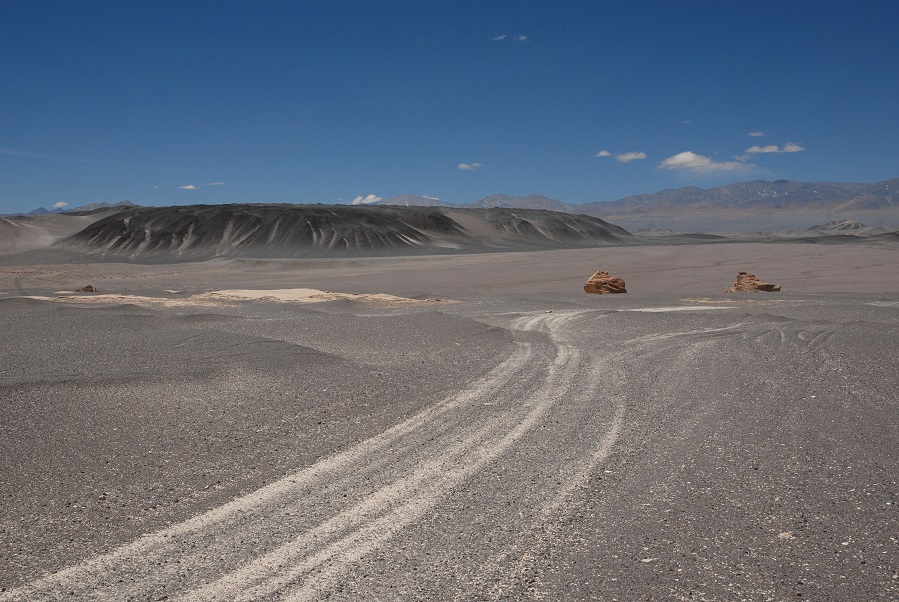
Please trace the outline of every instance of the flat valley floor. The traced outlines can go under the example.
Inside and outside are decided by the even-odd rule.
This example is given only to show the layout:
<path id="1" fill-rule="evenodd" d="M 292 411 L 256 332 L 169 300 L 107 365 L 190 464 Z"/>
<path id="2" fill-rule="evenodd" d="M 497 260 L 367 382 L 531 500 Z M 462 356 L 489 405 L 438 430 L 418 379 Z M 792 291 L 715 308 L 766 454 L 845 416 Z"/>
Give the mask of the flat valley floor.
<path id="1" fill-rule="evenodd" d="M 454 256 L 295 260 L 217 260 L 193 264 L 91 263 L 0 265 L 0 600 L 800 600 L 898 600 L 899 596 L 899 257 L 894 246 L 854 244 L 744 243 L 632 247 Z M 627 281 L 627 295 L 586 295 L 582 284 L 596 270 L 606 270 Z M 782 293 L 722 294 L 741 270 L 782 285 Z M 89 283 L 99 292 L 74 293 Z"/>

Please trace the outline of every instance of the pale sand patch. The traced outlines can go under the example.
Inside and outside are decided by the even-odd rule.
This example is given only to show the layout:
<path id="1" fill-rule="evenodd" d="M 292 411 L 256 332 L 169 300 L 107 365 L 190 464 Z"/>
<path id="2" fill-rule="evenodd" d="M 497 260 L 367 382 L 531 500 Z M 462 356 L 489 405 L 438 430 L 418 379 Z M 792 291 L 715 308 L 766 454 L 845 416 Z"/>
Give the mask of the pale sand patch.
<path id="1" fill-rule="evenodd" d="M 63 303 L 114 304 L 130 304 L 144 306 L 167 307 L 198 306 L 219 306 L 227 304 L 226 300 L 204 299 L 202 294 L 180 299 L 174 299 L 134 295 L 114 294 L 84 294 L 66 293 L 55 296 L 42 296 L 32 295 L 20 297 L 31 299 Z"/>
<path id="2" fill-rule="evenodd" d="M 626 311 L 637 312 L 656 313 L 686 311 L 713 310 L 726 309 L 731 309 L 731 307 L 719 305 L 711 305 L 707 306 L 699 305 L 694 305 L 692 306 L 671 306 L 657 307 L 635 308 L 625 308 L 617 310 L 619 311 Z"/>
<path id="3" fill-rule="evenodd" d="M 55 296 L 27 296 L 27 298 L 58 302 L 110 304 L 130 304 L 168 307 L 191 306 L 213 306 L 230 305 L 245 301 L 263 301 L 285 303 L 314 303 L 338 300 L 349 300 L 377 304 L 433 304 L 454 303 L 455 301 L 440 299 L 428 299 L 420 300 L 379 293 L 339 293 L 315 289 L 303 288 L 301 289 L 275 289 L 261 290 L 237 289 L 205 292 L 182 298 L 172 298 L 119 294 L 83 294 L 67 291 L 58 291 Z"/>
<path id="4" fill-rule="evenodd" d="M 765 298 L 753 299 L 733 298 L 723 299 L 701 298 L 686 298 L 681 300 L 686 303 L 702 304 L 735 305 L 768 304 L 799 303 L 808 302 L 803 300 L 787 299 Z M 758 293 L 766 295 L 769 293 Z"/>
<path id="5" fill-rule="evenodd" d="M 418 304 L 423 303 L 444 303 L 448 301 L 437 299 L 418 300 L 381 293 L 369 294 L 339 293 L 307 288 L 297 289 L 279 289 L 261 290 L 237 289 L 214 291 L 198 295 L 212 297 L 239 300 L 264 300 L 282 302 L 299 302 L 303 303 L 318 302 L 344 299 L 373 302 L 386 303 Z"/>

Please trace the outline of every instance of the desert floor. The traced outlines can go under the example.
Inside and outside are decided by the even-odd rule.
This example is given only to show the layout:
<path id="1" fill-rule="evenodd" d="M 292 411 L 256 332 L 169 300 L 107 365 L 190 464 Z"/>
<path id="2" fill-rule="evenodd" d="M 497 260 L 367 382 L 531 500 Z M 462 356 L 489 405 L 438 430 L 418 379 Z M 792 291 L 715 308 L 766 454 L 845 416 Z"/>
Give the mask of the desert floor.
<path id="1" fill-rule="evenodd" d="M 521 600 L 899 600 L 899 260 L 894 246 L 757 243 L 634 247 L 456 256 L 327 260 L 218 260 L 197 264 L 138 265 L 121 263 L 0 265 L 0 579 L 0 600 Z M 600 268 L 627 280 L 628 295 L 585 295 L 582 283 Z M 722 294 L 741 269 L 783 286 L 783 293 Z M 73 293 L 90 283 L 99 293 Z"/>

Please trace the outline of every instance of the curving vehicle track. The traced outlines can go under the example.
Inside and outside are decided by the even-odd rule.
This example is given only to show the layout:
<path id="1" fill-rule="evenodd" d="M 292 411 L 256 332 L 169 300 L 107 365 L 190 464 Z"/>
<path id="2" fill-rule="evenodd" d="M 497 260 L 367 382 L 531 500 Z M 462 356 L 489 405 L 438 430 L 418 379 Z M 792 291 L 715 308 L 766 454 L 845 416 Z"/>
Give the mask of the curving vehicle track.
<path id="1" fill-rule="evenodd" d="M 816 302 L 793 305 L 683 303 L 611 310 L 573 308 L 528 312 L 481 312 L 478 319 L 514 333 L 508 356 L 481 378 L 380 433 L 221 506 L 0 594 L 0 600 L 114 600 L 605 599 L 777 599 L 833 591 L 848 598 L 888 599 L 897 594 L 897 454 L 883 446 L 896 436 L 896 371 L 871 365 L 899 330 L 893 306 Z"/>
<path id="2" fill-rule="evenodd" d="M 555 455 L 528 484 L 540 501 L 538 506 L 511 508 L 491 519 L 518 525 L 503 544 L 507 549 L 483 559 L 499 569 L 504 557 L 520 553 L 521 536 L 561 510 L 574 489 L 581 486 L 615 443 L 623 420 L 623 405 L 613 398 L 598 400 L 596 387 L 578 387 L 576 380 L 599 366 L 588 366 L 584 353 L 565 339 L 584 311 L 524 316 L 513 320 L 511 326 L 520 335 L 512 354 L 478 382 L 374 437 L 230 503 L 142 538 L 119 549 L 50 575 L 0 596 L 2 600 L 48 599 L 64 595 L 101 600 L 143 599 L 149 594 L 184 600 L 247 600 L 273 597 L 292 600 L 314 599 L 345 578 L 359 560 L 388 545 L 397 534 L 419 523 L 466 480 L 487 473 L 500 493 L 521 486 L 509 481 L 508 458 L 514 458 L 516 476 L 525 457 Z M 247 544 L 252 542 L 253 557 L 247 558 Z M 575 437 L 586 429 L 590 438 Z"/>

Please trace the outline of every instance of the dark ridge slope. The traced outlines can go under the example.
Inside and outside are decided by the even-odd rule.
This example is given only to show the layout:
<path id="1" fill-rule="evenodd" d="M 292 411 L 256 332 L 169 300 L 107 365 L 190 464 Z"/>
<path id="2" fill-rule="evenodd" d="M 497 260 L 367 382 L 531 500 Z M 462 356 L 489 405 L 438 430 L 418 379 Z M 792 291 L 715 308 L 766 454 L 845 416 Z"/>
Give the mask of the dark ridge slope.
<path id="1" fill-rule="evenodd" d="M 635 239 L 630 233 L 597 218 L 526 209 L 463 209 L 440 207 L 313 205 L 241 205 L 204 205 L 130 209 L 92 224 L 56 245 L 67 250 L 97 256 L 155 261 L 198 260 L 216 257 L 282 257 L 287 258 L 425 254 L 597 246 L 627 243 Z"/>

